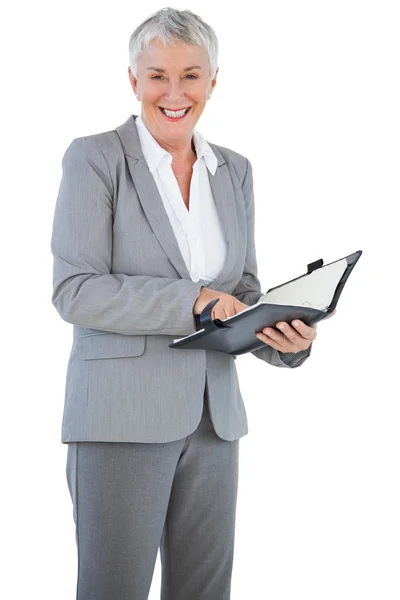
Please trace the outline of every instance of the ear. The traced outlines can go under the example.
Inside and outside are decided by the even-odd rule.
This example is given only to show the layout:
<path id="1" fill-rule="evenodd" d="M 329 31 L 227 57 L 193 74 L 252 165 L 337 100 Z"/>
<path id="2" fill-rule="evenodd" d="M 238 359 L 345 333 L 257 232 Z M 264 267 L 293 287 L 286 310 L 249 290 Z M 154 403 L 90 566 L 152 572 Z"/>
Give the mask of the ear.
<path id="1" fill-rule="evenodd" d="M 129 65 L 128 70 L 128 74 L 131 85 L 133 90 L 136 96 L 138 93 L 138 83 L 137 79 L 133 74 Z"/>
<path id="2" fill-rule="evenodd" d="M 213 90 L 217 82 L 217 77 L 219 70 L 219 66 L 216 71 L 215 75 L 212 81 L 212 88 Z"/>

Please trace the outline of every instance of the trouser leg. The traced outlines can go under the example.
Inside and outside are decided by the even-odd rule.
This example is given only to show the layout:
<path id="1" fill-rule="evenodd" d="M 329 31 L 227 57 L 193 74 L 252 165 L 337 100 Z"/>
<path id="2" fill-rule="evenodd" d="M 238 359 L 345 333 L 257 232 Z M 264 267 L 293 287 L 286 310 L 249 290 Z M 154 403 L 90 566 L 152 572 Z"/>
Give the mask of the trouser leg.
<path id="1" fill-rule="evenodd" d="M 233 563 L 235 520 L 238 480 L 239 439 L 232 441 L 225 441 L 218 437 L 214 430 L 209 417 L 207 402 L 205 402 L 205 413 L 198 429 L 187 438 L 176 468 L 160 549 L 162 565 L 162 587 L 161 600 L 228 600 L 230 596 L 231 579 Z"/>
<path id="2" fill-rule="evenodd" d="M 172 482 L 177 462 L 185 439 L 167 443 L 134 443 L 72 442 L 68 444 L 67 473 L 68 485 L 73 503 L 73 513 L 76 525 L 76 535 L 78 554 L 77 600 L 147 600 L 166 514 Z"/>

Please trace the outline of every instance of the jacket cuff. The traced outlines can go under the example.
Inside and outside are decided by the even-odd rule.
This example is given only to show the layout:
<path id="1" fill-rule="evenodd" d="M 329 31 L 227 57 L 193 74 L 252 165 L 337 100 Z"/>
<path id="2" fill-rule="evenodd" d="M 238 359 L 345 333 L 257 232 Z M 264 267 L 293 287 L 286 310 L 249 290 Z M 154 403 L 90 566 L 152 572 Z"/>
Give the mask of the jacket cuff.
<path id="1" fill-rule="evenodd" d="M 285 353 L 278 351 L 279 356 L 282 361 L 288 366 L 292 368 L 295 368 L 299 366 L 304 363 L 306 359 L 310 356 L 311 353 L 312 343 L 307 350 L 303 350 L 296 353 Z"/>

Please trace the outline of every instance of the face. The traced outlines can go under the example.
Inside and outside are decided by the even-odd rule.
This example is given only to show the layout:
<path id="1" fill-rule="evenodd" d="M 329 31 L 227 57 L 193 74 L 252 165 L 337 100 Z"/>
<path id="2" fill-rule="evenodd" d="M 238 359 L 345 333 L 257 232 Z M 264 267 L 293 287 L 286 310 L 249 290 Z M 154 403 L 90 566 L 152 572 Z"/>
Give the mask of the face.
<path id="1" fill-rule="evenodd" d="M 205 48 L 178 43 L 174 48 L 166 47 L 158 40 L 153 40 L 150 46 L 139 55 L 137 67 L 137 79 L 128 67 L 128 71 L 131 84 L 142 105 L 141 118 L 146 126 L 155 138 L 166 146 L 183 148 L 190 143 L 194 129 L 205 107 L 208 98 L 216 84 L 217 72 L 215 78 L 211 80 L 210 66 L 207 52 Z M 166 117 L 160 107 L 173 110 L 191 107 L 186 115 L 176 120 Z"/>

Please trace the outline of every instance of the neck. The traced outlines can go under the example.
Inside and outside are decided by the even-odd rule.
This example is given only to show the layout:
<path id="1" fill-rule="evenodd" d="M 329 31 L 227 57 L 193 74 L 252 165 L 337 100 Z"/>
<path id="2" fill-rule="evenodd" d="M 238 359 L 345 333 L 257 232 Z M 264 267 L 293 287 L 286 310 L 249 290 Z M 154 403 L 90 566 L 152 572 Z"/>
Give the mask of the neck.
<path id="1" fill-rule="evenodd" d="M 193 157 L 197 158 L 196 155 L 195 144 L 194 146 L 193 138 L 184 146 L 177 148 L 176 146 L 172 146 L 163 140 L 159 140 L 156 136 L 152 135 L 159 145 L 166 150 L 172 155 L 174 162 L 180 164 L 190 162 L 193 160 Z"/>
<path id="2" fill-rule="evenodd" d="M 147 120 L 147 118 L 142 112 L 141 117 L 143 122 L 153 137 L 161 147 L 169 152 L 172 156 L 174 162 L 179 164 L 191 162 L 193 161 L 193 158 L 197 159 L 195 145 L 194 146 L 193 132 L 188 140 L 180 140 L 178 146 L 169 144 L 167 141 L 158 138 L 158 136 L 154 134 L 150 125 Z"/>

